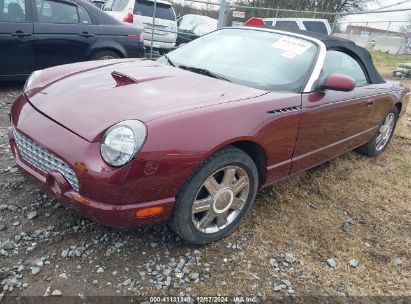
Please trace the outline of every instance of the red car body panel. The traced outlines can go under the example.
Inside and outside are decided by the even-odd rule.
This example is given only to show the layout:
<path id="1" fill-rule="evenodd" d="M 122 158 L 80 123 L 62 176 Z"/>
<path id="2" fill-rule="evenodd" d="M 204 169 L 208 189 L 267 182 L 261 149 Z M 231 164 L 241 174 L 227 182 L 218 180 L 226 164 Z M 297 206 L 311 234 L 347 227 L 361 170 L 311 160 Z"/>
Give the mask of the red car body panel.
<path id="1" fill-rule="evenodd" d="M 122 120 L 131 119 L 138 119 L 145 122 L 165 116 L 201 107 L 207 107 L 221 103 L 250 98 L 265 94 L 267 92 L 203 76 L 150 61 L 136 60 L 101 66 L 67 76 L 55 83 L 48 85 L 35 94 L 30 94 L 30 102 L 41 112 L 89 141 L 96 141 L 103 130 Z M 134 79 L 136 83 L 120 86 L 110 73 L 114 71 L 126 75 Z M 108 116 L 107 109 L 111 110 Z"/>
<path id="2" fill-rule="evenodd" d="M 61 194 L 51 191 L 62 199 L 64 204 L 99 222 L 112 226 L 127 227 L 164 223 L 172 216 L 173 204 L 177 194 L 200 164 L 216 151 L 230 143 L 242 147 L 249 144 L 263 152 L 260 158 L 260 186 L 266 186 L 297 172 L 315 166 L 366 142 L 374 135 L 379 124 L 390 108 L 404 98 L 406 89 L 398 84 L 389 83 L 356 88 L 353 92 L 281 93 L 266 92 L 234 84 L 151 62 L 125 60 L 117 62 L 86 63 L 63 66 L 45 70 L 29 91 L 19 97 L 13 106 L 11 115 L 13 126 L 16 130 L 67 163 L 76 172 L 80 189 L 79 193 L 70 188 Z M 109 126 L 126 119 L 138 119 L 146 123 L 148 131 L 147 139 L 142 149 L 131 162 L 120 168 L 115 168 L 105 163 L 100 154 L 100 139 Z M 57 177 L 43 174 L 20 157 L 11 128 L 9 132 L 10 143 L 18 165 L 45 186 L 48 179 Z M 136 218 L 135 213 L 144 207 L 161 206 L 165 211 L 161 214 L 146 218 Z M 132 77 L 136 82 L 122 86 L 110 75 L 113 70 Z"/>

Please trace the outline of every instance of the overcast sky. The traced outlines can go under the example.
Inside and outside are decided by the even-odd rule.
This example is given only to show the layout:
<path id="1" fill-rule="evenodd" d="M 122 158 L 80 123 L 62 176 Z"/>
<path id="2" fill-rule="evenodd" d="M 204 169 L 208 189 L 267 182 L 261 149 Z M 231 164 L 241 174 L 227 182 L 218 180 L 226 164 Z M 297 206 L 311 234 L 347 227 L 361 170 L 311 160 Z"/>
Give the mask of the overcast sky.
<path id="1" fill-rule="evenodd" d="M 383 7 L 390 6 L 388 9 L 405 9 L 410 8 L 411 10 L 411 2 L 410 0 L 406 1 L 402 0 L 376 0 L 372 1 L 369 1 L 368 9 L 378 9 Z M 398 3 L 402 3 L 403 4 L 396 5 L 394 5 Z"/>
<path id="2" fill-rule="evenodd" d="M 348 22 L 354 25 L 365 26 L 392 31 L 399 31 L 401 27 L 405 26 L 410 24 L 411 18 L 411 0 L 406 1 L 402 0 L 375 0 L 373 1 L 369 1 L 368 10 L 374 11 L 383 10 L 396 10 L 400 9 L 403 11 L 388 13 L 378 13 L 355 15 L 348 16 L 342 19 L 344 29 Z M 399 3 L 399 5 L 395 5 Z"/>

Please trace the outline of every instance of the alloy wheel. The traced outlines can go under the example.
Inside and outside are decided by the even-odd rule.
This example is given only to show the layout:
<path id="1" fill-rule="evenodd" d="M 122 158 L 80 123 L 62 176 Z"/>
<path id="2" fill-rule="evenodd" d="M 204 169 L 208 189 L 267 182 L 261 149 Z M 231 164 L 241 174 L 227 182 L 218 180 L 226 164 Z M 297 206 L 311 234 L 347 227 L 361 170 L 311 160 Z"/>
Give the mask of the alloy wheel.
<path id="1" fill-rule="evenodd" d="M 106 55 L 101 57 L 100 56 L 99 60 L 108 60 L 115 59 L 115 57 L 110 55 Z"/>
<path id="2" fill-rule="evenodd" d="M 393 113 L 389 113 L 380 127 L 376 140 L 376 150 L 379 151 L 383 150 L 387 144 L 391 136 L 394 129 L 395 121 L 395 114 Z"/>
<path id="3" fill-rule="evenodd" d="M 215 233 L 229 226 L 239 215 L 246 203 L 250 192 L 250 179 L 246 171 L 242 168 L 238 166 L 228 166 L 218 170 L 212 174 L 204 181 L 199 190 L 192 205 L 192 222 L 195 228 L 200 232 L 208 234 Z"/>

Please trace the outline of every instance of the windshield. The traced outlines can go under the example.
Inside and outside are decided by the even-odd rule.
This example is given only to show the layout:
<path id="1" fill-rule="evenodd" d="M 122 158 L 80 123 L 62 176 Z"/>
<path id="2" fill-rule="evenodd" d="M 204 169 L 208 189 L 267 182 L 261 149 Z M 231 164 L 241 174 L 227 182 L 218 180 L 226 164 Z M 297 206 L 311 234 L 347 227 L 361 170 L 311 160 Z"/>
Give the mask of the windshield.
<path id="1" fill-rule="evenodd" d="M 237 29 L 224 29 L 204 36 L 167 54 L 168 60 L 163 56 L 158 61 L 174 65 L 206 70 L 209 75 L 216 75 L 235 83 L 259 89 L 271 91 L 282 91 L 301 92 L 306 83 L 316 57 L 317 47 L 309 41 L 277 33 L 253 30 Z"/>

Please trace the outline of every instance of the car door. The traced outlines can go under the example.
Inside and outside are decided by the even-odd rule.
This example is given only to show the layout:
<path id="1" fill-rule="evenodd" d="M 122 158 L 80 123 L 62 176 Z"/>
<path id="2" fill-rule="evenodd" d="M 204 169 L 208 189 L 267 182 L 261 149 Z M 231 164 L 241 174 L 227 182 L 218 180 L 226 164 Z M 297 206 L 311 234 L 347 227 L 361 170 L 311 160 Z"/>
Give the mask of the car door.
<path id="1" fill-rule="evenodd" d="M 32 70 L 33 58 L 33 25 L 30 7 L 30 0 L 0 0 L 0 76 L 8 77 L 12 75 L 14 76 L 25 75 L 29 74 Z"/>
<path id="2" fill-rule="evenodd" d="M 372 121 L 374 114 L 374 105 L 379 93 L 375 86 L 370 84 L 363 66 L 358 60 L 342 50 L 328 50 L 320 78 L 333 74 L 342 74 L 352 77 L 356 83 L 356 88 L 350 92 L 330 91 L 308 93 L 302 95 L 302 111 L 300 127 L 295 149 L 291 173 L 294 173 L 318 165 L 354 148 L 367 141 L 376 131 Z"/>
<path id="3" fill-rule="evenodd" d="M 73 2 L 62 0 L 35 0 L 36 8 L 37 21 L 34 25 L 35 45 L 35 51 L 36 69 L 41 69 L 57 65 L 89 60 L 90 50 L 96 39 L 95 29 L 92 25 L 92 21 L 86 10 L 81 5 L 77 5 Z"/>

